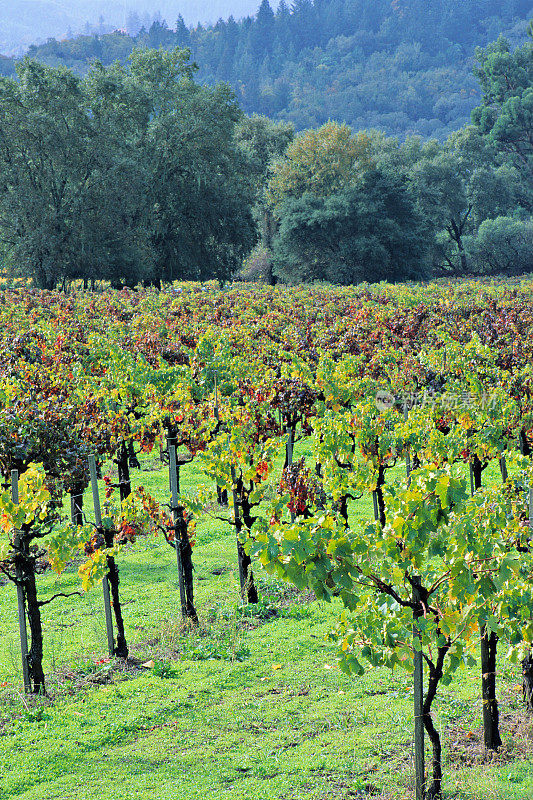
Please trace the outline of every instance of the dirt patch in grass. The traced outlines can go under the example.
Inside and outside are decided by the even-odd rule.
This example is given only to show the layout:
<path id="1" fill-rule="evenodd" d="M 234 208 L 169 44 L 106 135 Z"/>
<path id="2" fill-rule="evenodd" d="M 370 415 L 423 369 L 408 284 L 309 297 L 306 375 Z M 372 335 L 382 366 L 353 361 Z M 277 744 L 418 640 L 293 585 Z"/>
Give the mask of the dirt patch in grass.
<path id="1" fill-rule="evenodd" d="M 70 689 L 75 690 L 113 683 L 118 679 L 123 680 L 129 677 L 135 677 L 144 670 L 142 659 L 135 658 L 130 656 L 126 659 L 111 659 L 105 658 L 90 662 L 78 668 L 65 665 L 55 674 L 56 682 L 66 684 Z"/>
<path id="2" fill-rule="evenodd" d="M 482 727 L 471 730 L 460 725 L 455 725 L 448 728 L 446 732 L 446 763 L 457 766 L 469 766 L 487 763 L 503 764 L 532 757 L 533 749 L 533 718 L 520 708 L 510 713 L 502 714 L 500 718 L 500 731 L 503 744 L 497 751 L 487 751 L 484 746 Z"/>
<path id="3" fill-rule="evenodd" d="M 18 720 L 28 719 L 32 721 L 38 721 L 46 716 L 46 709 L 54 705 L 57 701 L 70 696 L 80 695 L 100 685 L 106 685 L 133 678 L 145 671 L 142 660 L 130 657 L 126 659 L 101 659 L 94 661 L 89 659 L 79 666 L 64 666 L 47 677 L 47 695 L 24 694 L 21 689 L 8 685 L 0 686 L 0 735 L 6 735 Z"/>
<path id="4" fill-rule="evenodd" d="M 328 782 L 328 788 L 319 795 L 312 794 L 313 790 L 316 791 L 316 786 L 309 784 L 303 787 L 309 790 L 310 796 L 319 800 L 368 800 L 368 798 L 373 798 L 373 800 L 391 800 L 392 796 L 387 793 L 383 793 L 383 790 L 372 782 L 360 777 L 355 777 L 351 780 L 347 780 L 345 777 L 341 778 L 338 774 L 321 775 L 322 782 L 325 778 Z"/>

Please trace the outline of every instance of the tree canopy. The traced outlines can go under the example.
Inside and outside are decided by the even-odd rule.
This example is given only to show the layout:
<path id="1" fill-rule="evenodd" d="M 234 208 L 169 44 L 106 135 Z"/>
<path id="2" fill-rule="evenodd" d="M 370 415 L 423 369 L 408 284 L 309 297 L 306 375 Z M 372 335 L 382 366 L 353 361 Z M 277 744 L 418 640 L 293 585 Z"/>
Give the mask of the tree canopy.
<path id="1" fill-rule="evenodd" d="M 189 51 L 140 50 L 133 53 L 127 66 L 94 64 L 83 80 L 64 68 L 51 68 L 27 58 L 17 66 L 17 78 L 0 79 L 0 210 L 0 240 L 6 248 L 8 267 L 31 275 L 37 285 L 47 288 L 62 280 L 104 278 L 115 284 L 217 276 L 227 278 L 253 244 L 255 236 L 245 172 L 245 159 L 234 140 L 234 128 L 242 114 L 228 86 L 211 88 L 196 85 Z"/>
<path id="2" fill-rule="evenodd" d="M 277 120 L 291 122 L 300 130 L 319 127 L 330 119 L 338 119 L 357 129 L 379 128 L 394 136 L 415 134 L 442 139 L 469 121 L 470 111 L 481 101 L 480 87 L 471 71 L 472 51 L 477 46 L 485 47 L 503 32 L 513 45 L 525 42 L 531 0 L 387 0 L 299 0 L 290 4 L 282 0 L 274 12 L 267 0 L 258 1 L 257 14 L 239 19 L 218 20 L 215 24 L 187 27 L 183 20 L 129 21 L 128 32 L 95 30 L 62 42 L 53 39 L 29 49 L 29 55 L 51 65 L 63 64 L 84 75 L 95 58 L 107 65 L 118 59 L 124 62 L 135 47 L 188 47 L 200 67 L 198 80 L 213 85 L 222 80 L 231 84 L 245 113 L 265 114 Z"/>

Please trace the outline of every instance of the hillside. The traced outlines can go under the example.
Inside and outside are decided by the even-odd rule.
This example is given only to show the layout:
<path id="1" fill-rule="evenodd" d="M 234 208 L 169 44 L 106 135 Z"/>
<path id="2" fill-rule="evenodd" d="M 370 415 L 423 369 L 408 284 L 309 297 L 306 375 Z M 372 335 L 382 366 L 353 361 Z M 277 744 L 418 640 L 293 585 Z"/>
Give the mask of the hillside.
<path id="1" fill-rule="evenodd" d="M 148 29 L 155 19 L 160 20 L 162 16 L 174 22 L 180 12 L 188 23 L 216 21 L 220 16 L 227 17 L 231 12 L 240 17 L 254 10 L 255 0 L 210 0 L 208 8 L 199 0 L 11 0 L 0 4 L 0 53 L 7 55 L 20 55 L 33 44 L 46 42 L 49 37 L 61 39 L 81 33 L 106 33 L 118 28 L 126 29 L 129 33 L 136 34 L 143 25 Z"/>
<path id="2" fill-rule="evenodd" d="M 533 0 L 384 0 L 296 0 L 290 9 L 283 0 L 276 11 L 264 0 L 255 16 L 237 22 L 232 17 L 213 26 L 187 27 L 181 17 L 173 29 L 158 20 L 133 36 L 120 32 L 79 36 L 67 41 L 52 41 L 29 48 L 29 55 L 51 65 L 65 64 L 82 74 L 95 57 L 108 64 L 117 59 L 124 60 L 135 46 L 165 47 L 189 46 L 200 68 L 198 79 L 209 84 L 227 80 L 234 89 L 246 113 L 261 112 L 275 119 L 290 121 L 299 129 L 320 125 L 331 118 L 347 122 L 356 129 L 377 128 L 401 137 L 411 133 L 442 138 L 468 121 L 472 108 L 480 102 L 480 91 L 472 72 L 475 47 L 485 45 L 503 33 L 515 46 L 526 40 L 527 22 L 533 13 Z M 6 61 L 0 69 L 6 72 L 13 64 Z"/>

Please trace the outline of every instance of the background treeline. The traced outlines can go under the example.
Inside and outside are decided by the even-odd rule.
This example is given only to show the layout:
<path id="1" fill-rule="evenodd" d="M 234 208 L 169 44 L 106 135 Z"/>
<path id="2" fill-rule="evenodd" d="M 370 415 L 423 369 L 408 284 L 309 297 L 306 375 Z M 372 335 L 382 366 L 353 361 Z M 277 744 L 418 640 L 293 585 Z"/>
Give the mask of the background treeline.
<path id="1" fill-rule="evenodd" d="M 330 122 L 296 135 L 292 125 L 256 115 L 246 117 L 227 83 L 209 87 L 197 83 L 189 50 L 139 49 L 132 52 L 127 65 L 94 63 L 83 79 L 64 67 L 52 68 L 28 58 L 19 64 L 17 78 L 0 78 L 0 245 L 8 272 L 31 277 L 35 284 L 47 288 L 76 279 L 106 279 L 114 285 L 234 277 L 243 266 L 241 277 L 292 282 L 322 280 L 348 284 L 361 281 L 420 279 L 441 275 L 515 274 L 533 269 L 533 39 L 514 49 L 502 38 L 476 53 L 475 77 L 480 85 L 481 103 L 472 113 L 472 122 L 441 142 L 411 135 L 402 141 L 373 129 L 354 131 L 345 124 Z"/>
<path id="2" fill-rule="evenodd" d="M 234 128 L 242 113 L 227 85 L 208 88 L 195 84 L 187 50 L 168 51 L 142 50 L 133 52 L 128 67 L 94 65 L 83 80 L 65 68 L 53 69 L 28 59 L 18 67 L 18 80 L 4 77 L 0 82 L 0 237 L 9 269 L 32 277 L 36 284 L 47 289 L 64 280 L 105 278 L 114 285 L 175 280 L 186 274 L 202 280 L 212 276 L 228 277 L 254 242 L 255 231 L 251 214 L 251 198 L 243 157 L 234 142 Z"/>
<path id="3" fill-rule="evenodd" d="M 4 0 L 0 5 L 0 53 L 20 56 L 30 45 L 45 42 L 52 36 L 58 39 L 70 38 L 78 34 L 100 34 L 109 33 L 117 29 L 124 29 L 131 33 L 137 33 L 143 25 L 148 31 L 154 21 L 175 20 L 180 12 L 191 25 L 199 20 L 213 22 L 220 17 L 227 17 L 231 13 L 240 18 L 256 10 L 256 0 L 211 0 L 207 5 L 201 0 Z"/>
<path id="4" fill-rule="evenodd" d="M 149 27 L 142 16 L 130 14 L 126 32 L 88 33 L 66 41 L 49 40 L 46 44 L 31 47 L 28 54 L 46 64 L 71 66 L 78 74 L 84 74 L 93 58 L 107 65 L 117 59 L 124 61 L 134 47 L 188 47 L 200 67 L 198 80 L 213 85 L 219 81 L 228 81 L 245 112 L 265 114 L 275 119 L 292 122 L 297 129 L 319 126 L 331 118 L 342 120 L 356 129 L 378 128 L 392 135 L 418 134 L 442 139 L 467 122 L 471 111 L 480 101 L 479 87 L 471 72 L 474 46 L 485 46 L 503 31 L 513 46 L 525 42 L 527 21 L 533 12 L 533 0 L 322 0 L 296 0 L 290 6 L 283 0 L 276 11 L 264 0 L 254 18 L 219 20 L 214 26 L 187 27 L 182 18 L 168 25 L 157 18 Z M 14 68 L 11 61 L 0 62 L 5 74 Z"/>

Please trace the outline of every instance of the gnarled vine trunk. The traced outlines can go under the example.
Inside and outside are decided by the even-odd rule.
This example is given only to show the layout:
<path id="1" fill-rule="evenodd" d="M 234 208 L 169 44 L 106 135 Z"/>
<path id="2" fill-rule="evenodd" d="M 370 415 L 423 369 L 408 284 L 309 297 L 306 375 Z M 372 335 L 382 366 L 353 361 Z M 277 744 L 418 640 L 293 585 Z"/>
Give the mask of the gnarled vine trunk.
<path id="1" fill-rule="evenodd" d="M 113 655 L 122 658 L 127 658 L 129 651 L 126 638 L 119 593 L 119 572 L 114 557 L 107 555 L 107 561 L 108 569 L 107 578 L 109 585 L 111 597 L 111 603 L 116 625 L 116 638 L 113 650 Z M 106 543 L 106 547 L 112 547 L 114 538 L 112 531 L 105 531 L 104 535 Z"/>
<path id="2" fill-rule="evenodd" d="M 35 561 L 29 553 L 28 543 L 22 538 L 16 552 L 15 557 L 16 583 L 22 587 L 24 602 L 24 610 L 28 621 L 30 633 L 30 645 L 27 656 L 28 674 L 32 694 L 45 694 L 45 679 L 42 662 L 43 658 L 43 636 L 40 606 L 37 596 L 37 590 L 35 578 Z"/>
<path id="3" fill-rule="evenodd" d="M 423 717 L 424 727 L 430 740 L 432 747 L 432 778 L 428 786 L 426 793 L 426 800 L 441 800 L 442 796 L 442 750 L 440 736 L 434 725 L 431 713 L 431 709 L 432 703 L 436 695 L 439 683 L 443 675 L 443 669 L 444 661 L 450 645 L 446 644 L 445 646 L 439 648 L 436 663 L 430 667 L 427 691 L 423 706 Z"/>

